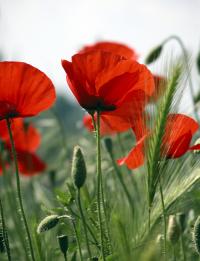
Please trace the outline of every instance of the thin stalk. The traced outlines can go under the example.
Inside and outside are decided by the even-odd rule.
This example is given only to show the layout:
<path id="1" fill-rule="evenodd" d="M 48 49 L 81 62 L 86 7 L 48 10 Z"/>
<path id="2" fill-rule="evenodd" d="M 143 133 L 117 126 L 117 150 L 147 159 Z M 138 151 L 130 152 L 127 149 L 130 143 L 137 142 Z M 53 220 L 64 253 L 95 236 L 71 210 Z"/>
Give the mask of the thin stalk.
<path id="1" fill-rule="evenodd" d="M 90 260 L 92 260 L 91 250 L 90 249 L 88 236 L 87 231 L 86 223 L 85 218 L 82 207 L 80 195 L 80 189 L 78 189 L 78 197 L 77 195 L 79 209 L 80 211 L 80 213 L 83 224 L 84 231 L 86 240 L 86 244 L 89 257 Z"/>
<path id="2" fill-rule="evenodd" d="M 100 249 L 99 244 L 99 243 L 96 238 L 91 228 L 87 223 L 86 221 L 86 226 L 90 234 L 94 241 L 94 242 L 91 243 L 94 244 L 98 249 L 99 250 Z M 68 206 L 68 209 L 72 215 L 73 216 L 77 217 L 77 218 L 81 219 L 82 218 L 78 215 Z"/>
<path id="3" fill-rule="evenodd" d="M 0 201 L 0 211 L 1 215 L 2 229 L 3 237 L 6 250 L 6 254 L 7 254 L 8 261 L 11 261 L 11 257 L 9 243 L 7 232 L 5 221 L 4 216 L 3 208 L 1 198 Z"/>
<path id="4" fill-rule="evenodd" d="M 150 233 L 151 225 L 151 208 L 149 205 L 148 210 L 148 230 Z"/>
<path id="5" fill-rule="evenodd" d="M 64 261 L 67 261 L 67 254 L 66 253 L 62 255 L 64 256 Z"/>
<path id="6" fill-rule="evenodd" d="M 184 247 L 183 236 L 181 232 L 180 240 L 181 244 L 181 248 L 183 259 L 183 261 L 186 261 L 186 255 Z"/>
<path id="7" fill-rule="evenodd" d="M 15 197 L 13 192 L 13 188 L 9 175 L 8 176 L 5 168 L 4 163 L 3 161 L 2 163 L 3 177 L 6 189 L 6 198 L 8 202 L 10 212 L 11 211 L 12 211 L 12 215 L 15 228 L 17 233 L 16 233 L 20 240 L 22 244 L 22 247 L 25 251 L 26 259 L 29 260 L 29 256 L 26 250 L 26 245 L 24 240 L 24 236 L 23 232 L 20 228 L 21 223 L 19 219 L 18 221 L 17 213 L 14 211 L 13 213 L 13 209 L 15 209 L 16 198 Z M 11 187 L 11 192 L 10 190 Z M 18 254 L 20 254 L 19 252 Z"/>
<path id="8" fill-rule="evenodd" d="M 76 239 L 79 252 L 80 260 L 83 261 L 84 261 L 83 258 L 81 247 L 81 246 L 78 234 L 74 220 L 72 218 L 72 223 L 75 234 Z"/>
<path id="9" fill-rule="evenodd" d="M 117 175 L 117 177 L 123 189 L 128 201 L 129 205 L 131 209 L 131 212 L 134 219 L 134 210 L 133 201 L 131 196 L 123 179 L 122 173 L 121 172 L 118 167 L 112 154 L 113 153 L 109 153 L 110 155 L 111 160 L 115 171 Z"/>
<path id="10" fill-rule="evenodd" d="M 6 119 L 7 125 L 8 130 L 11 144 L 12 153 L 14 161 L 16 178 L 17 190 L 19 204 L 20 210 L 21 219 L 22 219 L 24 224 L 28 240 L 30 251 L 31 257 L 33 261 L 35 261 L 34 253 L 32 243 L 31 237 L 28 225 L 28 222 L 27 222 L 25 213 L 23 205 L 22 197 L 21 192 L 21 188 L 19 174 L 17 159 L 16 149 L 15 148 L 14 141 L 11 128 L 10 120 L 8 119 Z"/>
<path id="11" fill-rule="evenodd" d="M 173 247 L 172 245 L 173 249 L 173 260 L 176 261 L 176 253 L 174 245 Z"/>
<path id="12" fill-rule="evenodd" d="M 167 226 L 166 215 L 165 208 L 164 199 L 162 187 L 160 177 L 159 179 L 159 186 L 161 201 L 162 204 L 163 218 L 164 234 L 164 250 L 165 260 L 166 258 L 167 242 Z"/>
<path id="13" fill-rule="evenodd" d="M 122 142 L 120 133 L 117 133 L 117 140 L 121 151 L 123 155 L 124 155 L 126 151 L 124 147 Z"/>
<path id="14" fill-rule="evenodd" d="M 98 215 L 100 231 L 101 249 L 101 253 L 103 261 L 106 261 L 104 247 L 103 232 L 103 228 L 101 212 L 101 206 L 102 188 L 102 182 L 101 163 L 101 155 L 100 136 L 100 113 L 101 112 L 97 111 L 97 121 L 96 132 L 97 150 L 97 199 Z M 102 204 L 103 202 L 103 197 L 102 199 Z"/>

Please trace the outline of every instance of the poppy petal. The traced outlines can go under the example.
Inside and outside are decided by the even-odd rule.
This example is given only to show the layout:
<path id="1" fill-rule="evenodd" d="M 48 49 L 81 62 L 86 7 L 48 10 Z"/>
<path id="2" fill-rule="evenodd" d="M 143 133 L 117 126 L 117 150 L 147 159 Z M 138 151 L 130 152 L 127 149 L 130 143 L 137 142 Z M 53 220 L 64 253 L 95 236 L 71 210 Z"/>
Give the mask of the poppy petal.
<path id="1" fill-rule="evenodd" d="M 131 150 L 127 156 L 117 160 L 117 162 L 120 166 L 124 164 L 130 169 L 134 169 L 139 167 L 143 165 L 144 163 L 145 158 L 144 151 L 144 144 L 147 136 L 146 135 L 138 141 L 135 147 Z"/>
<path id="2" fill-rule="evenodd" d="M 24 152 L 18 152 L 18 159 L 19 171 L 23 174 L 27 176 L 32 176 L 44 171 L 46 167 L 46 165 L 36 154 Z"/>
<path id="3" fill-rule="evenodd" d="M 0 87 L 1 85 L 0 94 L 0 119 L 3 119 L 7 117 L 27 117 L 36 115 L 42 111 L 47 109 L 54 103 L 56 96 L 54 87 L 51 81 L 44 73 L 32 66 L 28 64 L 21 62 L 0 62 Z"/>
<path id="4" fill-rule="evenodd" d="M 92 45 L 86 46 L 82 49 L 81 48 L 80 53 L 83 53 L 95 50 L 101 50 L 107 52 L 111 52 L 118 55 L 126 57 L 128 59 L 138 60 L 138 56 L 135 51 L 126 45 L 121 43 L 105 41 L 100 41 L 102 42 L 97 42 L 97 43 Z"/>

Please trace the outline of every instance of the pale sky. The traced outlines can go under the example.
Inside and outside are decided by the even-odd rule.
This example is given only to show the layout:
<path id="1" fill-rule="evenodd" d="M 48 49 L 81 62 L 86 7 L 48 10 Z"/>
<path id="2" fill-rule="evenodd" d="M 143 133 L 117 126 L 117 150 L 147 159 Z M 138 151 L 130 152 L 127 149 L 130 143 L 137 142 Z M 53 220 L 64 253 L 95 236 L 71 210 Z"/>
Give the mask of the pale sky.
<path id="1" fill-rule="evenodd" d="M 200 0 L 92 0 L 0 0 L 0 37 L 1 35 L 0 47 L 4 52 L 4 56 L 6 60 L 19 60 L 27 62 L 35 66 L 46 73 L 53 81 L 57 89 L 69 93 L 65 79 L 65 74 L 60 64 L 60 60 L 64 58 L 68 59 L 80 48 L 85 44 L 92 43 L 99 39 L 106 40 L 114 40 L 125 43 L 136 49 L 142 60 L 151 48 L 170 35 L 175 34 L 179 35 L 183 40 L 193 56 L 196 54 L 200 46 Z M 174 42 L 175 48 L 178 52 L 178 46 Z"/>

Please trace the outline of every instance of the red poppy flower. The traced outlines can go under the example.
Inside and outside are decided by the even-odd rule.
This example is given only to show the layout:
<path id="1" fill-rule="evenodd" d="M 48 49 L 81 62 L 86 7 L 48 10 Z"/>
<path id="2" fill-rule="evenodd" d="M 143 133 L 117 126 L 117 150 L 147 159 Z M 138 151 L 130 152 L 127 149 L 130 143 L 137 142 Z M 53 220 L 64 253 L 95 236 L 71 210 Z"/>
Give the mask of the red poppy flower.
<path id="1" fill-rule="evenodd" d="M 13 136 L 15 143 L 15 147 L 17 152 L 17 156 L 18 164 L 20 172 L 24 174 L 29 176 L 45 170 L 46 166 L 45 164 L 35 153 L 38 148 L 40 144 L 41 138 L 39 133 L 37 129 L 31 124 L 28 125 L 24 123 L 22 119 L 18 117 L 18 119 L 13 120 L 11 125 Z M 8 152 L 10 156 L 10 158 L 12 157 L 11 152 L 11 145 L 8 132 L 7 127 L 5 120 L 4 120 L 0 122 L 0 137 L 4 142 Z M 7 161 L 6 164 L 8 165 Z"/>
<path id="2" fill-rule="evenodd" d="M 0 120 L 8 118 L 19 117 L 28 117 L 36 115 L 42 111 L 48 109 L 54 102 L 56 97 L 55 93 L 55 89 L 51 81 L 45 74 L 34 67 L 28 64 L 21 62 L 0 62 Z"/>
<path id="3" fill-rule="evenodd" d="M 124 44 L 115 42 L 104 41 L 100 41 L 92 45 L 85 46 L 84 48 L 80 50 L 80 53 L 84 53 L 89 51 L 100 50 L 107 52 L 110 52 L 115 54 L 118 55 L 125 57 L 125 58 L 130 59 L 137 60 L 138 58 L 138 56 L 136 52 L 131 48 Z"/>
<path id="4" fill-rule="evenodd" d="M 180 114 L 170 114 L 167 119 L 165 130 L 165 133 L 162 140 L 161 151 L 161 157 L 168 158 L 176 158 L 180 157 L 190 150 L 200 150 L 200 144 L 189 147 L 194 134 L 198 129 L 198 123 L 194 120 L 186 115 Z M 146 140 L 150 134 L 145 134 L 142 139 L 139 140 L 134 148 L 130 152 L 127 156 L 118 160 L 118 164 L 121 165 L 126 164 L 128 168 L 133 169 L 143 165 L 145 157 L 144 145 Z"/>
<path id="5" fill-rule="evenodd" d="M 92 110 L 111 111 L 117 109 L 124 103 L 131 100 L 135 95 L 136 91 L 143 91 L 145 94 L 150 96 L 154 90 L 154 83 L 153 78 L 150 72 L 145 66 L 140 64 L 133 60 L 127 59 L 121 56 L 102 51 L 94 51 L 81 54 L 77 54 L 72 57 L 72 62 L 64 60 L 62 61 L 62 65 L 67 74 L 67 81 L 72 92 L 81 106 L 87 110 Z"/>
<path id="6" fill-rule="evenodd" d="M 112 135 L 117 133 L 124 132 L 131 128 L 133 129 L 137 139 L 138 139 L 143 136 L 146 132 L 145 119 L 144 109 L 145 103 L 145 96 L 144 92 L 138 91 L 135 96 L 131 101 L 125 103 L 120 107 L 114 111 L 108 112 L 106 114 L 102 113 L 101 116 L 100 132 L 102 136 L 107 135 Z M 89 131 L 93 131 L 94 129 L 92 121 L 92 117 L 90 115 L 86 115 L 83 119 L 83 124 L 88 130 Z M 96 113 L 94 116 L 96 121 Z"/>

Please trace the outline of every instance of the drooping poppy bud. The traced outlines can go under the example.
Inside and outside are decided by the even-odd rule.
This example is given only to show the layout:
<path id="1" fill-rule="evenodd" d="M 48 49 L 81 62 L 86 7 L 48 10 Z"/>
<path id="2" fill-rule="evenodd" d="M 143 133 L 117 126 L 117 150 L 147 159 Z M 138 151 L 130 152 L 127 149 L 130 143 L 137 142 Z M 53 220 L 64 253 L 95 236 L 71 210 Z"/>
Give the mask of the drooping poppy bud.
<path id="1" fill-rule="evenodd" d="M 52 215 L 45 217 L 39 224 L 37 230 L 38 235 L 39 234 L 43 232 L 45 232 L 53 228 L 58 224 L 59 220 L 59 216 L 57 215 Z"/>
<path id="2" fill-rule="evenodd" d="M 79 189 L 84 185 L 86 178 L 86 176 L 87 174 L 85 161 L 80 147 L 79 146 L 75 146 L 73 154 L 72 164 L 72 168 L 71 173 L 75 187 Z"/>
<path id="3" fill-rule="evenodd" d="M 162 51 L 163 47 L 162 45 L 158 45 L 158 46 L 151 50 L 151 51 L 146 58 L 145 63 L 148 64 L 149 64 L 157 60 L 159 57 Z"/>
<path id="4" fill-rule="evenodd" d="M 59 235 L 61 236 L 57 236 L 58 241 L 60 249 L 64 256 L 66 256 L 67 251 L 69 246 L 68 241 L 68 236 L 66 235 Z"/>

